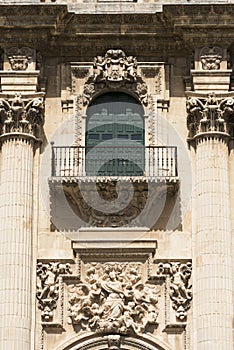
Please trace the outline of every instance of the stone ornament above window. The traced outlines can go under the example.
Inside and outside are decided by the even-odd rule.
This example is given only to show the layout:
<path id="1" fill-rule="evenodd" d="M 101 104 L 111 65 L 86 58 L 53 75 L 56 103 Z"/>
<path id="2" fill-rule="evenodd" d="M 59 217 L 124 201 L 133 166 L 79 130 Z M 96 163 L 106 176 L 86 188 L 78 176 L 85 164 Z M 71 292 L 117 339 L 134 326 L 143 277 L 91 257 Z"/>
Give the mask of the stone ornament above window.
<path id="1" fill-rule="evenodd" d="M 200 60 L 202 67 L 203 70 L 219 70 L 220 68 L 220 64 L 223 58 L 223 52 L 222 48 L 218 47 L 214 46 L 216 47 L 203 47 L 200 52 Z"/>
<path id="2" fill-rule="evenodd" d="M 120 50 L 108 50 L 104 57 L 98 55 L 94 60 L 93 65 L 95 77 L 96 82 L 97 81 L 107 80 L 112 81 L 120 81 L 127 80 L 132 81 L 136 80 L 137 72 L 137 62 L 135 57 L 131 56 L 127 57 L 123 51 L 119 49 Z"/>
<path id="3" fill-rule="evenodd" d="M 116 90 L 122 88 L 133 92 L 137 95 L 139 99 L 144 105 L 148 104 L 147 86 L 140 75 L 137 72 L 137 61 L 135 57 L 131 56 L 127 56 L 122 50 L 119 49 L 115 50 L 111 49 L 106 52 L 105 56 L 98 56 L 94 58 L 93 65 L 93 74 L 89 77 L 84 86 L 83 95 L 83 101 L 84 105 L 88 105 L 92 98 L 101 90 L 105 89 Z"/>
<path id="4" fill-rule="evenodd" d="M 28 47 L 24 47 L 20 48 L 16 47 L 13 47 L 6 50 L 6 55 L 10 64 L 11 70 L 15 71 L 19 70 L 20 71 L 28 70 L 27 69 L 29 65 L 35 58 L 34 59 L 35 54 L 35 50 L 32 49 Z"/>

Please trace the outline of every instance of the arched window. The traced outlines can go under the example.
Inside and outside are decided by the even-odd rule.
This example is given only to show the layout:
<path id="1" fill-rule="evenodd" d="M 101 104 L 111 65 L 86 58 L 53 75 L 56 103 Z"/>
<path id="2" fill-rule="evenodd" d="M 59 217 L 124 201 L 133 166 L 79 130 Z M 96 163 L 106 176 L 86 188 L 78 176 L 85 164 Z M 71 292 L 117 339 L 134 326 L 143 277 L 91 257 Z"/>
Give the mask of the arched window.
<path id="1" fill-rule="evenodd" d="M 86 136 L 86 174 L 102 176 L 108 175 L 119 176 L 139 176 L 144 174 L 144 150 L 145 138 L 144 115 L 143 107 L 136 99 L 126 93 L 118 92 L 109 92 L 98 97 L 91 103 L 87 109 Z"/>

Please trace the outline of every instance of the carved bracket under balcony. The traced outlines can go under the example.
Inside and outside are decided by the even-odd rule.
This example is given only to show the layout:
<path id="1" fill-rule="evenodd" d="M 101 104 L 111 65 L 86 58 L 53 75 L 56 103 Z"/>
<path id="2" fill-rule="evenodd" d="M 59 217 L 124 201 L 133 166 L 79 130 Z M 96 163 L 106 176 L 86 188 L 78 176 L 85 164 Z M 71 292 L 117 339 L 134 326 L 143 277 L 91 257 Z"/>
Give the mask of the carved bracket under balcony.
<path id="1" fill-rule="evenodd" d="M 115 50 L 110 49 L 106 52 L 105 56 L 98 56 L 94 59 L 93 66 L 93 74 L 89 77 L 84 86 L 83 95 L 83 104 L 86 106 L 98 92 L 103 91 L 106 89 L 111 90 L 115 90 L 124 89 L 132 92 L 138 97 L 142 104 L 147 105 L 148 103 L 147 85 L 143 80 L 141 76 L 137 72 L 137 62 L 136 58 L 132 56 L 127 56 L 121 49 Z"/>
<path id="2" fill-rule="evenodd" d="M 30 135 L 36 138 L 40 138 L 41 128 L 44 122 L 44 94 L 42 93 L 34 94 L 27 96 L 16 93 L 15 95 L 10 98 L 5 97 L 5 95 L 0 95 L 0 119 L 1 135 L 13 133 L 25 134 Z"/>
<path id="3" fill-rule="evenodd" d="M 165 229 L 170 219 L 171 214 L 180 216 L 177 199 L 176 192 L 178 188 L 178 182 L 146 182 L 147 179 L 135 178 L 136 182 L 132 182 L 131 178 L 119 179 L 104 178 L 93 178 L 95 179 L 88 178 L 84 181 L 70 181 L 66 182 L 53 179 L 50 182 L 51 198 L 51 218 L 52 224 L 55 229 L 66 230 L 76 230 L 81 227 L 147 227 Z"/>
<path id="4" fill-rule="evenodd" d="M 192 263 L 190 262 L 183 263 L 179 262 L 159 262 L 157 273 L 159 277 L 169 278 L 169 283 L 170 289 L 169 293 L 173 308 L 176 312 L 176 316 L 178 320 L 182 321 L 186 320 L 187 316 L 187 311 L 190 309 L 192 297 L 192 286 L 190 282 L 192 270 Z"/>
<path id="5" fill-rule="evenodd" d="M 38 300 L 38 306 L 41 311 L 41 315 L 42 321 L 48 322 L 53 320 L 53 310 L 56 309 L 59 296 L 59 276 L 61 275 L 72 274 L 70 263 L 64 264 L 58 262 L 54 262 L 46 263 L 38 262 L 37 267 L 37 291 L 36 296 Z"/>
<path id="6" fill-rule="evenodd" d="M 108 262 L 104 263 L 93 263 L 87 264 L 86 276 L 84 281 L 68 286 L 68 300 L 69 304 L 68 313 L 68 323 L 79 326 L 83 330 L 107 334 L 117 334 L 142 333 L 146 331 L 151 325 L 155 327 L 158 325 L 158 315 L 159 313 L 158 300 L 160 296 L 160 287 L 149 283 L 143 283 L 142 278 L 142 263 Z"/>
<path id="7" fill-rule="evenodd" d="M 221 135 L 234 137 L 234 93 L 227 94 L 223 96 L 220 94 L 216 96 L 214 93 L 204 95 L 200 95 L 195 93 L 189 93 L 187 96 L 187 126 L 189 131 L 188 140 L 189 141 L 193 140 L 200 135 L 206 133 L 218 133 Z"/>

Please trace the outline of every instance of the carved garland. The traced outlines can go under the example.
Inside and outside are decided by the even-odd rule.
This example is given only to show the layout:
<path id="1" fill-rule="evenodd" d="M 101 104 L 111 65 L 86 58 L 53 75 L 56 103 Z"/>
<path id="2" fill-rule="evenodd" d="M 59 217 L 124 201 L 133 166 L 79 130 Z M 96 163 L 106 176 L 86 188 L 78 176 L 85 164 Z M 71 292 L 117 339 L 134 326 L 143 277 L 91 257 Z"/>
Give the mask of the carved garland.
<path id="1" fill-rule="evenodd" d="M 88 105 L 92 98 L 100 91 L 106 89 L 110 89 L 115 90 L 123 88 L 134 93 L 138 97 L 142 104 L 146 106 L 148 103 L 147 86 L 140 75 L 137 72 L 137 61 L 135 57 L 131 56 L 126 56 L 122 50 L 108 50 L 104 57 L 98 56 L 94 59 L 93 66 L 93 75 L 90 76 L 84 86 L 83 97 L 83 102 L 84 106 Z"/>

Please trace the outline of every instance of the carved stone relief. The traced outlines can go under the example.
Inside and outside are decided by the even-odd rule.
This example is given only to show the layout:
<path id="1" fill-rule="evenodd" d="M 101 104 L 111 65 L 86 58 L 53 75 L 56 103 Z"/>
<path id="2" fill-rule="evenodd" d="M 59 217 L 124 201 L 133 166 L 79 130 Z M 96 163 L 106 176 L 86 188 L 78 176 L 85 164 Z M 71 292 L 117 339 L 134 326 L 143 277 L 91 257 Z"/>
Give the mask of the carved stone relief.
<path id="1" fill-rule="evenodd" d="M 116 204 L 117 196 L 116 187 L 117 183 L 114 181 L 110 181 L 106 182 L 99 182 L 93 185 L 88 183 L 81 186 L 83 187 L 65 187 L 65 194 L 69 200 L 73 202 L 80 218 L 87 222 L 89 226 L 104 227 L 120 227 L 129 224 L 140 215 L 141 211 L 143 210 L 148 198 L 148 191 L 147 184 L 142 184 L 135 183 L 133 184 L 134 190 L 133 198 L 131 199 L 132 191 L 131 193 L 132 185 L 120 182 L 118 186 L 118 191 L 120 191 L 122 200 L 120 205 Z M 99 194 L 103 200 L 104 206 L 97 205 L 100 201 Z M 97 192 L 94 191 L 94 187 L 97 188 Z M 88 204 L 92 202 L 92 206 Z M 85 199 L 83 198 L 85 193 Z"/>
<path id="2" fill-rule="evenodd" d="M 136 58 L 132 56 L 128 56 L 121 50 L 108 50 L 104 56 L 98 56 L 94 59 L 93 66 L 93 75 L 90 76 L 84 86 L 83 95 L 83 102 L 85 106 L 88 105 L 93 96 L 101 90 L 108 89 L 116 90 L 123 88 L 127 90 L 131 91 L 137 95 L 142 104 L 147 105 L 148 101 L 147 90 L 147 86 L 137 71 L 137 62 Z"/>
<path id="3" fill-rule="evenodd" d="M 6 54 L 10 64 L 11 69 L 15 71 L 18 70 L 22 71 L 23 70 L 27 70 L 28 66 L 31 61 L 35 59 L 34 54 L 35 56 L 35 50 L 32 49 L 28 47 L 24 47 L 20 48 L 16 47 L 13 47 L 6 50 Z"/>
<path id="4" fill-rule="evenodd" d="M 203 47 L 200 52 L 200 59 L 203 71 L 204 70 L 219 70 L 220 68 L 220 64 L 222 60 L 223 56 L 223 52 L 222 48 L 218 47 Z"/>
<path id="5" fill-rule="evenodd" d="M 6 99 L 0 98 L 0 108 L 1 134 L 11 133 L 14 132 L 33 135 L 35 137 L 40 137 L 40 128 L 44 122 L 44 104 L 43 95 L 39 95 L 38 97 L 30 98 L 26 99 L 19 94 L 15 94 L 14 98 Z"/>
<path id="6" fill-rule="evenodd" d="M 141 263 L 125 263 L 107 262 L 105 263 L 97 263 L 87 264 L 86 275 L 85 281 L 74 285 L 69 285 L 69 306 L 68 323 L 75 325 L 79 325 L 81 329 L 89 331 L 94 331 L 98 333 L 124 334 L 135 333 L 141 333 L 147 330 L 150 325 L 158 326 L 158 301 L 160 290 L 154 285 L 142 282 Z M 111 344 L 112 348 L 116 348 L 119 339 L 108 339 Z"/>
<path id="7" fill-rule="evenodd" d="M 187 316 L 187 312 L 191 306 L 192 294 L 192 290 L 191 292 L 192 286 L 190 281 L 192 270 L 192 263 L 190 262 L 182 263 L 178 262 L 166 263 L 161 262 L 158 264 L 158 268 L 157 272 L 158 276 L 164 276 L 165 278 L 169 277 L 170 291 L 169 293 L 173 308 L 176 312 L 176 316 L 178 320 L 182 321 L 186 320 Z"/>
<path id="8" fill-rule="evenodd" d="M 187 99 L 187 124 L 189 131 L 189 139 L 191 139 L 195 136 L 200 133 L 211 132 L 216 132 L 227 133 L 232 136 L 233 135 L 234 117 L 234 99 L 232 96 L 224 98 L 217 97 L 213 92 L 206 97 L 201 97 L 189 96 Z"/>
<path id="9" fill-rule="evenodd" d="M 37 284 L 37 291 L 36 296 L 38 300 L 38 306 L 41 311 L 41 315 L 42 321 L 48 322 L 53 320 L 53 311 L 57 306 L 57 301 L 59 297 L 59 275 L 72 274 L 70 263 L 64 264 L 56 262 L 45 263 L 39 262 L 37 265 L 37 275 L 38 279 Z"/>

